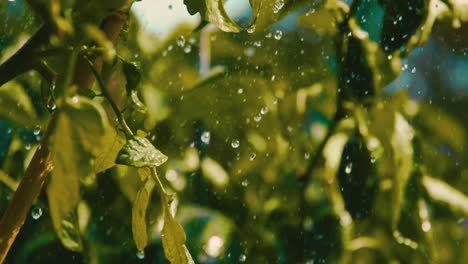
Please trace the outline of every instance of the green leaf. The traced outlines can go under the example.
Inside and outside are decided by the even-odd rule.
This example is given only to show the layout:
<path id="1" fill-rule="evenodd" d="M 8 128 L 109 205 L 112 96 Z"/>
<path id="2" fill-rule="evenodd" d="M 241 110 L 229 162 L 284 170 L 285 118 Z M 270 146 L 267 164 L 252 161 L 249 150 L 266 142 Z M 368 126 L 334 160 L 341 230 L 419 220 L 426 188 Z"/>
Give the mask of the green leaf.
<path id="1" fill-rule="evenodd" d="M 422 181 L 423 185 L 428 193 L 431 199 L 446 204 L 453 210 L 456 212 L 459 212 L 465 215 L 468 215 L 468 197 L 464 194 L 458 190 L 449 185 L 443 181 L 429 176 L 423 176 Z"/>
<path id="2" fill-rule="evenodd" d="M 143 185 L 137 193 L 136 197 L 133 204 L 132 211 L 132 230 L 133 236 L 136 246 L 139 251 L 143 251 L 147 245 L 148 241 L 148 233 L 146 221 L 146 213 L 148 205 L 150 200 L 151 194 L 154 188 L 156 183 L 152 177 L 146 177 L 143 183 Z M 143 170 L 142 168 L 138 171 Z M 144 169 L 147 170 L 148 168 Z"/>
<path id="3" fill-rule="evenodd" d="M 116 164 L 122 164 L 138 168 L 145 167 L 150 167 L 159 166 L 167 161 L 168 157 L 155 148 L 148 139 L 141 137 L 135 136 L 130 138 L 124 146 L 120 151 L 117 157 Z"/>
<path id="4" fill-rule="evenodd" d="M 214 24 L 221 30 L 227 32 L 233 32 L 237 33 L 243 30 L 243 28 L 230 18 L 226 11 L 224 7 L 224 0 L 184 0 L 184 3 L 187 7 L 188 12 L 192 15 L 199 13 L 202 15 L 203 19 L 210 22 Z M 253 16 L 251 19 L 250 25 L 254 24 L 258 15 L 261 5 L 261 0 L 250 0 L 253 10 Z"/>
<path id="5" fill-rule="evenodd" d="M 123 66 L 123 71 L 126 78 L 126 87 L 127 95 L 130 95 L 132 91 L 134 91 L 139 83 L 141 78 L 141 67 L 135 63 L 122 60 Z"/>
<path id="6" fill-rule="evenodd" d="M 8 119 L 20 125 L 26 126 L 30 126 L 35 122 L 36 114 L 29 97 L 26 93 L 21 85 L 14 81 L 12 81 L 7 83 L 0 88 L 0 118 Z"/>
<path id="7" fill-rule="evenodd" d="M 186 236 L 184 231 L 182 227 L 174 218 L 170 211 L 170 205 L 168 201 L 169 199 L 166 194 L 162 194 L 163 198 L 164 216 L 164 224 L 162 229 L 161 234 L 165 255 L 169 262 L 173 264 L 190 264 L 195 263 L 192 258 L 186 246 L 185 247 Z"/>
<path id="8" fill-rule="evenodd" d="M 114 129 L 110 129 L 104 137 L 104 142 L 101 151 L 96 154 L 96 158 L 94 164 L 94 169 L 95 173 L 101 172 L 115 166 L 116 164 L 115 162 L 119 152 L 125 144 L 126 142 L 125 138 L 123 134 Z"/>
<path id="9" fill-rule="evenodd" d="M 413 170 L 413 147 L 412 142 L 414 134 L 413 128 L 412 128 L 401 114 L 397 112 L 394 118 L 394 129 L 391 141 L 394 165 L 394 173 L 392 186 L 393 192 L 392 226 L 394 230 L 396 230 L 399 222 L 401 211 L 404 201 L 404 196 L 407 184 Z"/>
<path id="10" fill-rule="evenodd" d="M 80 200 L 80 180 L 88 183 L 95 178 L 93 163 L 94 157 L 93 153 L 104 145 L 104 139 L 108 126 L 104 111 L 100 105 L 93 101 L 83 97 L 75 96 L 72 98 L 67 98 L 58 115 L 54 132 L 49 142 L 51 152 L 54 166 L 48 187 L 48 194 L 50 210 L 53 224 L 56 231 L 63 245 L 69 249 L 75 251 L 80 251 L 82 248 L 81 240 L 75 214 L 75 210 Z"/>

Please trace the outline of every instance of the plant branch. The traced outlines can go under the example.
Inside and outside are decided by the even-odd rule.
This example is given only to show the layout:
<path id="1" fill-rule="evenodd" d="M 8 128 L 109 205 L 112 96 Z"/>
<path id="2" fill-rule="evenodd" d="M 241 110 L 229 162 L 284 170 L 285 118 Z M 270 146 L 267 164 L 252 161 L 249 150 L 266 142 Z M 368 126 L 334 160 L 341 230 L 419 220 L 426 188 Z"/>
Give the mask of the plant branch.
<path id="1" fill-rule="evenodd" d="M 101 77 L 99 73 L 93 64 L 93 63 L 88 57 L 84 56 L 83 57 L 84 59 L 87 63 L 95 77 L 100 88 L 102 93 L 102 96 L 104 96 L 111 106 L 114 112 L 117 117 L 119 123 L 122 127 L 127 137 L 132 136 L 133 136 L 133 133 L 126 123 L 125 119 L 122 114 L 117 105 L 114 101 L 112 97 L 109 93 L 104 82 Z"/>

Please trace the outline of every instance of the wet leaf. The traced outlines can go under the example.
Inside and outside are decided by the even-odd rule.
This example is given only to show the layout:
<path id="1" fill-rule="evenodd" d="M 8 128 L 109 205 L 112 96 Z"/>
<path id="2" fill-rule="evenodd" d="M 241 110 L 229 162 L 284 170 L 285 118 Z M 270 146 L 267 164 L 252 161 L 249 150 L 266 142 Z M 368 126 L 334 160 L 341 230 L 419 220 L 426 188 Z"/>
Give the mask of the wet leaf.
<path id="1" fill-rule="evenodd" d="M 127 142 L 124 146 L 120 151 L 117 157 L 116 162 L 118 164 L 122 164 L 130 166 L 139 168 L 144 167 L 152 167 L 161 165 L 167 161 L 168 157 L 155 148 L 148 139 L 141 137 L 136 136 L 127 140 Z"/>

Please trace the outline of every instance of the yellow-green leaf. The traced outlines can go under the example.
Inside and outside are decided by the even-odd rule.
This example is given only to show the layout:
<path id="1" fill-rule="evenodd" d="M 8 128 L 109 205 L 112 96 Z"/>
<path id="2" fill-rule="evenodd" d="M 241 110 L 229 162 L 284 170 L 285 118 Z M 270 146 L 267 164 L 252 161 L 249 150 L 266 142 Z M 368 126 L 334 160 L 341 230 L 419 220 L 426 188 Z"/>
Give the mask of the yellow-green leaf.
<path id="1" fill-rule="evenodd" d="M 76 219 L 76 208 L 80 199 L 80 179 L 86 183 L 95 178 L 93 163 L 95 157 L 92 153 L 102 148 L 108 125 L 104 111 L 100 105 L 89 99 L 82 97 L 74 96 L 76 97 L 66 99 L 58 114 L 54 132 L 49 142 L 51 152 L 54 165 L 48 188 L 48 194 L 50 210 L 53 224 L 56 231 L 63 245 L 71 250 L 78 251 L 82 249 L 80 234 Z"/>
<path id="2" fill-rule="evenodd" d="M 0 87 L 0 118 L 8 119 L 20 125 L 27 126 L 32 125 L 36 117 L 36 114 L 29 97 L 28 96 L 21 85 L 17 82 L 11 81 Z"/>
<path id="3" fill-rule="evenodd" d="M 136 246 L 139 251 L 143 251 L 147 245 L 148 241 L 148 232 L 146 222 L 146 213 L 148 205 L 150 200 L 151 194 L 154 188 L 156 183 L 152 177 L 146 177 L 145 182 L 144 180 L 143 185 L 138 192 L 134 201 L 132 211 L 132 230 L 133 236 Z"/>
<path id="4" fill-rule="evenodd" d="M 181 225 L 175 220 L 170 211 L 169 204 L 167 203 L 168 199 L 167 197 L 162 199 L 164 202 L 164 225 L 161 234 L 165 255 L 169 262 L 173 264 L 190 264 L 195 263 L 192 258 L 188 250 L 185 245 L 186 237 L 185 233 Z"/>
<path id="5" fill-rule="evenodd" d="M 468 215 L 468 197 L 460 191 L 456 189 L 444 182 L 438 179 L 427 176 L 423 176 L 422 182 L 429 195 L 433 200 L 446 204 L 453 210 L 457 212 L 463 213 L 464 215 Z"/>

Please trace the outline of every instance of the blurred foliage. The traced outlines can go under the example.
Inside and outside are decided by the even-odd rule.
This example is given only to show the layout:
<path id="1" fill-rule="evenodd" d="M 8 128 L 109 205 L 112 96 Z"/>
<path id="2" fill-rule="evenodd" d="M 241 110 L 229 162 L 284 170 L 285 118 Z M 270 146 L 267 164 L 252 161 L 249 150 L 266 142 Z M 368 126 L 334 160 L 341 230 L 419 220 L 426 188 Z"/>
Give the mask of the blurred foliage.
<path id="1" fill-rule="evenodd" d="M 1 21 L 0 32 L 0 60 L 5 74 L 8 63 L 20 57 L 22 74 L 0 87 L 0 211 L 4 211 L 33 154 L 51 114 L 57 107 L 61 114 L 50 144 L 56 165 L 45 191 L 39 197 L 7 258 L 6 263 L 44 263 L 48 261 L 74 263 L 165 263 L 166 259 L 179 263 L 224 263 L 464 263 L 468 256 L 468 164 L 467 89 L 461 97 L 444 86 L 443 101 L 435 90 L 424 98 L 411 98 L 405 88 L 395 93 L 385 89 L 403 72 L 416 73 L 416 68 L 408 68 L 407 55 L 431 39 L 440 39 L 455 52 L 466 57 L 468 17 L 468 5 L 462 0 L 363 1 L 315 0 L 253 0 L 244 20 L 230 17 L 221 0 L 184 0 L 190 14 L 200 13 L 200 25 L 180 24 L 163 39 L 154 36 L 132 15 L 116 45 L 112 45 L 99 29 L 99 19 L 129 1 L 116 1 L 115 5 L 103 6 L 51 0 L 43 3 L 62 2 L 62 12 L 33 12 L 21 0 L 0 2 Z M 39 20 L 51 30 L 51 36 L 69 35 L 64 46 L 96 43 L 105 50 L 106 63 L 101 74 L 106 87 L 122 113 L 120 118 L 102 97 L 99 84 L 88 90 L 69 88 L 60 73 L 66 71 L 68 61 L 78 55 L 58 49 L 47 55 L 55 43 L 40 43 L 40 61 L 22 58 L 20 46 L 38 30 Z M 116 119 L 126 119 L 130 133 Z M 427 82 L 436 81 L 429 73 L 424 76 Z M 82 12 L 82 17 L 69 12 L 76 9 Z"/>

